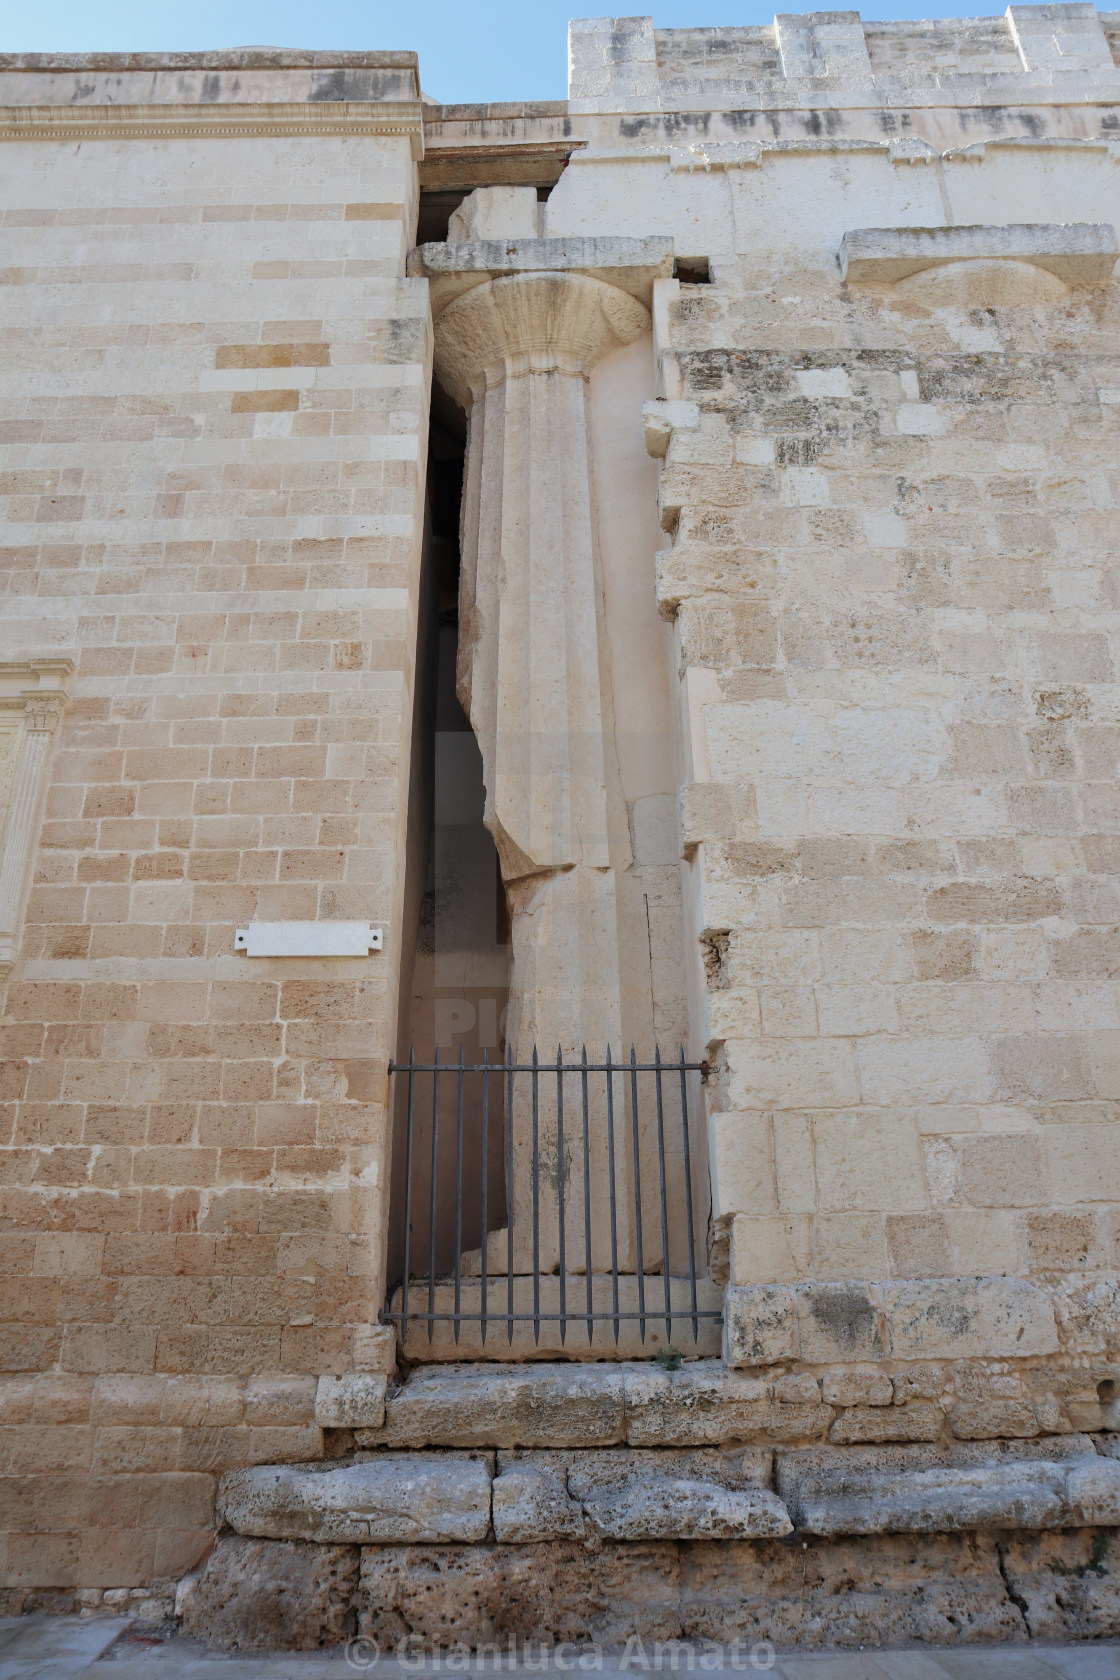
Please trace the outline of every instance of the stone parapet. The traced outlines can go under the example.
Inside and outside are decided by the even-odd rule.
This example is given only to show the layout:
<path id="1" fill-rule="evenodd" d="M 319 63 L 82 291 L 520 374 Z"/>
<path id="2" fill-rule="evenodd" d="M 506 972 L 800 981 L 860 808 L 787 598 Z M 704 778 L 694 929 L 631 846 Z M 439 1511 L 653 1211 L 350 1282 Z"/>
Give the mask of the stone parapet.
<path id="1" fill-rule="evenodd" d="M 1080 102 L 1120 96 L 1114 39 L 1103 25 L 1111 18 L 1088 3 L 1047 6 L 1011 6 L 1003 17 L 864 24 L 857 11 L 777 15 L 769 26 L 654 31 L 650 17 L 600 18 L 574 21 L 569 38 L 569 109 L 574 113 L 723 109 L 787 101 L 810 106 L 879 104 L 931 93 L 951 105 L 982 89 L 989 104 L 1024 96 Z"/>

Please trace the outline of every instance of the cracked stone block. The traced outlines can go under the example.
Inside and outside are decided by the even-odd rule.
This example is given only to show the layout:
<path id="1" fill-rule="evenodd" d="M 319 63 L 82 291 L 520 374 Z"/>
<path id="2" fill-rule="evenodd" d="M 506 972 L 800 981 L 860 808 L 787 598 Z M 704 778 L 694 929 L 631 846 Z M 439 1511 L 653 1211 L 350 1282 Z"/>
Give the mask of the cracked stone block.
<path id="1" fill-rule="evenodd" d="M 492 1511 L 495 1539 L 500 1542 L 523 1544 L 550 1539 L 583 1539 L 587 1533 L 582 1504 L 568 1495 L 564 1463 L 555 1461 L 550 1455 L 540 1454 L 502 1464 L 493 1484 Z"/>
<path id="2" fill-rule="evenodd" d="M 590 1553 L 580 1542 L 562 1541 L 522 1546 L 369 1547 L 363 1550 L 359 1599 L 360 1630 L 386 1651 L 405 1642 L 419 1650 L 454 1639 L 474 1645 L 520 1640 L 593 1642 L 622 1645 L 633 1632 L 645 1640 L 679 1638 L 677 1547 L 670 1543 L 611 1545 Z"/>
<path id="3" fill-rule="evenodd" d="M 234 1536 L 220 1538 L 213 1550 L 203 1573 L 184 1605 L 183 1631 L 220 1648 L 311 1650 L 340 1643 L 352 1636 L 356 1628 L 355 1596 L 360 1572 L 357 1547 L 320 1545 Z"/>
<path id="4" fill-rule="evenodd" d="M 785 1508 L 768 1487 L 772 1455 L 756 1448 L 731 1451 L 654 1451 L 622 1449 L 587 1453 L 543 1453 L 509 1458 L 501 1454 L 495 1488 L 495 1532 L 502 1538 L 515 1539 L 514 1532 L 499 1530 L 499 1506 L 509 1509 L 523 1540 L 547 1539 L 558 1534 L 584 1534 L 625 1541 L 712 1538 L 778 1537 L 792 1530 Z M 548 1524 L 559 1519 L 565 1527 L 553 1530 Z M 508 1496 L 501 1489 L 512 1478 Z"/>
<path id="5" fill-rule="evenodd" d="M 857 1449 L 830 1457 L 814 1449 L 779 1457 L 777 1484 L 799 1530 L 820 1535 L 951 1532 L 974 1529 L 1048 1529 L 1120 1522 L 1120 1465 L 1095 1454 L 1087 1438 L 1073 1436 L 1041 1443 L 1006 1443 L 998 1454 L 988 1447 Z"/>
<path id="6" fill-rule="evenodd" d="M 552 1447 L 609 1445 L 623 1441 L 623 1367 L 562 1365 L 558 1363 L 520 1366 L 450 1365 L 419 1368 L 387 1396 L 385 1425 L 381 1430 L 360 1431 L 356 1438 L 361 1447 L 413 1448 L 434 1445 L 457 1447 Z"/>
<path id="7" fill-rule="evenodd" d="M 260 1466 L 226 1473 L 219 1487 L 218 1508 L 228 1525 L 239 1533 L 269 1538 L 311 1540 L 322 1542 L 422 1542 L 483 1540 L 489 1533 L 491 1467 L 486 1456 L 417 1453 L 385 1455 L 336 1467 Z"/>
<path id="8" fill-rule="evenodd" d="M 1115 1532 L 1095 1527 L 1080 1530 L 1041 1534 L 1012 1534 L 1001 1547 L 1002 1569 L 1011 1594 L 1022 1611 L 1033 1639 L 1058 1641 L 1120 1637 L 1120 1539 Z"/>

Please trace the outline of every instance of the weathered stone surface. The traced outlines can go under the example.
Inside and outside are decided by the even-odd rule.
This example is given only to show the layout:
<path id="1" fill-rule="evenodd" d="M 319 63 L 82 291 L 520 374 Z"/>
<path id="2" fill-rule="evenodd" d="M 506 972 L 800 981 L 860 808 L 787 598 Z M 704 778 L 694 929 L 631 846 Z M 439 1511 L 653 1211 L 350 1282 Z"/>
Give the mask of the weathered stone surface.
<path id="1" fill-rule="evenodd" d="M 723 1353 L 726 1364 L 732 1367 L 766 1366 L 797 1356 L 797 1330 L 794 1292 L 791 1288 L 760 1286 L 729 1286 L 725 1293 Z"/>
<path id="2" fill-rule="evenodd" d="M 774 1537 L 790 1532 L 786 1509 L 768 1488 L 772 1455 L 757 1449 L 726 1451 L 651 1451 L 622 1449 L 585 1453 L 539 1453 L 500 1456 L 495 1489 L 495 1535 L 500 1539 L 540 1540 L 568 1535 L 596 1535 L 617 1540 Z"/>
<path id="3" fill-rule="evenodd" d="M 1060 1280 L 1054 1291 L 1054 1304 L 1062 1346 L 1069 1353 L 1110 1354 L 1120 1349 L 1120 1278 L 1111 1275 L 1090 1279 L 1078 1277 Z"/>
<path id="4" fill-rule="evenodd" d="M 219 1513 L 239 1533 L 273 1538 L 314 1540 L 322 1542 L 418 1542 L 483 1540 L 489 1532 L 491 1467 L 486 1457 L 428 1453 L 388 1454 L 338 1467 L 261 1466 L 227 1473 L 219 1487 Z"/>
<path id="5" fill-rule="evenodd" d="M 810 1540 L 796 1547 L 774 1542 L 693 1543 L 680 1545 L 680 1614 L 683 1633 L 692 1638 L 770 1640 L 781 1646 L 866 1648 L 910 1642 L 948 1644 L 1025 1639 L 1022 1618 L 1005 1591 L 995 1541 L 986 1536 L 869 1537 L 855 1541 Z"/>
<path id="6" fill-rule="evenodd" d="M 501 1543 L 523 1544 L 551 1539 L 585 1538 L 586 1527 L 582 1504 L 568 1494 L 566 1479 L 566 1460 L 560 1455 L 536 1454 L 504 1463 L 499 1460 L 499 1472 L 492 1486 L 492 1516 L 495 1539 Z"/>
<path id="7" fill-rule="evenodd" d="M 893 283 L 933 267 L 982 259 L 1027 262 L 1072 284 L 1100 286 L 1108 282 L 1119 254 L 1115 229 L 1107 224 L 1033 224 L 979 225 L 944 228 L 867 228 L 845 233 L 840 248 L 841 275 L 851 284 Z"/>
<path id="8" fill-rule="evenodd" d="M 1053 1640 L 1116 1638 L 1120 1633 L 1120 1540 L 1115 1529 L 1091 1528 L 1047 1534 L 1010 1533 L 1001 1547 L 1003 1573 L 1034 1639 Z"/>
<path id="9" fill-rule="evenodd" d="M 805 1282 L 787 1286 L 729 1286 L 725 1301 L 724 1358 L 731 1367 L 765 1366 L 797 1358 L 816 1365 L 877 1361 L 887 1357 L 910 1360 L 1040 1356 L 1056 1352 L 1059 1346 L 1053 1301 L 1046 1291 L 1018 1277 L 924 1278 L 894 1282 Z M 1081 1306 L 1081 1317 L 1107 1317 L 1109 1303 L 1103 1296 L 1098 1304 Z"/>
<path id="10" fill-rule="evenodd" d="M 552 1364 L 513 1366 L 490 1365 L 417 1367 L 403 1384 L 388 1393 L 384 1428 L 378 1431 L 360 1431 L 355 1438 L 362 1447 L 414 1448 L 435 1445 L 455 1447 L 555 1447 L 612 1445 L 623 1441 L 623 1367 Z"/>
<path id="11" fill-rule="evenodd" d="M 998 1453 L 989 1446 L 905 1447 L 828 1455 L 815 1448 L 778 1457 L 777 1484 L 798 1529 L 821 1535 L 951 1532 L 974 1529 L 1044 1529 L 1120 1522 L 1120 1466 L 1098 1457 L 1085 1437 L 1072 1436 L 1045 1443 L 1008 1443 Z"/>
<path id="12" fill-rule="evenodd" d="M 796 1310 L 800 1358 L 816 1364 L 882 1359 L 885 1351 L 881 1312 L 867 1285 L 854 1283 L 806 1283 L 796 1289 Z"/>
<path id="13" fill-rule="evenodd" d="M 778 1537 L 791 1531 L 785 1507 L 768 1489 L 770 1454 L 753 1449 L 734 1451 L 619 1451 L 580 1455 L 569 1464 L 567 1483 L 570 1495 L 581 1502 L 588 1523 L 598 1534 L 611 1539 L 718 1538 Z"/>
<path id="14" fill-rule="evenodd" d="M 359 1553 L 355 1547 L 238 1537 L 220 1538 L 194 1591 L 185 1601 L 183 1631 L 221 1648 L 311 1650 L 340 1643 L 352 1635 L 356 1624 L 355 1598 L 359 1573 Z"/>
<path id="15" fill-rule="evenodd" d="M 836 1443 L 903 1442 L 937 1441 L 943 1434 L 946 1426 L 945 1412 L 938 1404 L 931 1402 L 914 1402 L 903 1406 L 853 1406 L 843 1411 L 830 1428 L 830 1439 Z"/>
<path id="16" fill-rule="evenodd" d="M 384 1373 L 355 1373 L 341 1376 L 321 1376 L 318 1380 L 315 1403 L 315 1421 L 321 1427 L 355 1428 L 380 1428 L 384 1418 L 387 1377 Z"/>
<path id="17" fill-rule="evenodd" d="M 622 1644 L 634 1632 L 645 1638 L 679 1637 L 677 1546 L 670 1542 L 626 1545 L 605 1544 L 593 1554 L 576 1541 L 522 1546 L 371 1547 L 363 1550 L 359 1596 L 360 1628 L 384 1649 L 406 1640 L 420 1649 L 458 1639 L 476 1645 L 515 1639 L 591 1641 Z"/>
<path id="18" fill-rule="evenodd" d="M 1058 1344 L 1053 1305 L 1046 1292 L 1018 1277 L 994 1277 L 974 1279 L 926 1279 L 878 1285 L 883 1304 L 891 1355 L 900 1359 L 1037 1356 L 1057 1352 Z"/>
<path id="19" fill-rule="evenodd" d="M 475 1646 L 516 1638 L 622 1643 L 633 1633 L 649 1638 L 769 1639 L 784 1645 L 870 1647 L 913 1640 L 939 1644 L 1026 1639 L 1026 1629 L 1001 1577 L 996 1542 L 986 1535 L 869 1537 L 855 1541 L 811 1539 L 794 1549 L 776 1540 L 615 1543 L 608 1540 L 594 1553 L 574 1541 L 519 1546 L 373 1547 L 363 1550 L 359 1601 L 361 1630 L 387 1650 L 405 1640 L 419 1649 L 456 1639 Z"/>
<path id="20" fill-rule="evenodd" d="M 679 1371 L 670 1373 L 648 1364 L 626 1367 L 624 1382 L 625 1438 L 632 1446 L 687 1446 L 718 1445 L 730 1441 L 772 1443 L 823 1438 L 831 1416 L 828 1407 L 813 1402 L 787 1403 L 771 1398 L 767 1381 L 730 1370 L 719 1361 L 705 1360 L 686 1363 Z"/>
<path id="21" fill-rule="evenodd" d="M 779 1537 L 792 1531 L 792 1525 L 782 1502 L 766 1490 L 732 1491 L 711 1482 L 682 1477 L 646 1476 L 589 1492 L 580 1488 L 587 1520 L 600 1536 L 618 1540 Z"/>

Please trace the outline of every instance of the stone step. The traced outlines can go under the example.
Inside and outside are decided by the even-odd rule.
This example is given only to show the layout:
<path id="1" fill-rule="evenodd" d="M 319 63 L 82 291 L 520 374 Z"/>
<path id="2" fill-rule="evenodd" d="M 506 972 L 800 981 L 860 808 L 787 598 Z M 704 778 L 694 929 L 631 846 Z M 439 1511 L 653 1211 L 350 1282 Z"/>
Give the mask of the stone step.
<path id="1" fill-rule="evenodd" d="M 227 1473 L 220 1485 L 218 1509 L 227 1526 L 246 1537 L 360 1545 L 498 1543 L 773 1539 L 797 1531 L 823 1537 L 995 1529 L 1044 1531 L 1063 1528 L 1120 1525 L 1120 1461 L 1097 1454 L 1089 1437 L 1074 1436 L 1037 1442 L 959 1444 L 951 1447 L 831 1448 L 781 1452 L 775 1469 L 771 1453 L 762 1449 L 603 1449 L 482 1452 L 377 1452 L 342 1463 L 256 1467 Z"/>
<path id="2" fill-rule="evenodd" d="M 541 1453 L 504 1457 L 495 1481 L 492 1454 L 382 1453 L 334 1466 L 262 1466 L 230 1472 L 222 1479 L 217 1507 L 224 1522 L 237 1533 L 252 1538 L 314 1541 L 323 1544 L 444 1544 L 486 1540 L 490 1536 L 492 1509 L 495 1537 L 519 1543 L 558 1538 L 667 1539 L 780 1537 L 792 1529 L 784 1505 L 770 1489 L 771 1454 L 756 1450 L 692 1452 L 612 1450 L 603 1452 Z"/>
<path id="3" fill-rule="evenodd" d="M 355 1430 L 359 1448 L 601 1447 L 614 1445 L 680 1447 L 752 1442 L 762 1445 L 823 1438 L 833 1415 L 813 1382 L 797 1398 L 779 1399 L 773 1378 L 765 1380 L 730 1371 L 717 1359 L 688 1360 L 675 1372 L 651 1362 L 472 1364 L 414 1367 L 405 1381 L 387 1392 L 383 1426 Z"/>

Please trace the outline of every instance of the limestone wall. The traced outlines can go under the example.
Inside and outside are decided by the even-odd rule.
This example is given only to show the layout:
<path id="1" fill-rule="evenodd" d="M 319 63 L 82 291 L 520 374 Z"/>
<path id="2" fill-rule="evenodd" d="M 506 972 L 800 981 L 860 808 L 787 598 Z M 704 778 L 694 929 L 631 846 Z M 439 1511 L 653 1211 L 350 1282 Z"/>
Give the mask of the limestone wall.
<path id="1" fill-rule="evenodd" d="M 1014 221 L 1118 225 L 1120 180 L 1104 146 L 1087 137 L 1036 151 L 977 146 L 971 161 L 907 168 L 847 137 L 755 154 L 716 142 L 694 164 L 654 139 L 654 117 L 637 146 L 588 146 L 549 198 L 549 232 L 672 233 L 677 250 L 710 254 L 711 284 L 666 284 L 655 315 L 663 407 L 653 421 L 665 457 L 659 492 L 667 547 L 658 557 L 661 610 L 676 623 L 688 770 L 680 806 L 704 986 L 699 1035 L 720 1068 L 711 1098 L 714 1191 L 734 1284 L 793 1286 L 809 1281 L 906 1279 L 932 1354 L 953 1352 L 950 1304 L 968 1293 L 919 1280 L 1009 1274 L 1039 1283 L 1040 1330 L 997 1352 L 1084 1358 L 1114 1350 L 1119 1327 L 1111 1300 L 1117 1255 L 1117 871 L 1116 284 L 1067 283 L 1026 263 L 999 269 Z M 974 226 L 995 266 L 944 267 L 896 283 L 842 270 L 843 233 L 860 225 L 885 228 Z M 850 1299 L 868 1338 L 843 1325 L 866 1357 L 920 1357 L 923 1347 L 862 1284 Z M 796 1337 L 774 1354 L 744 1330 L 743 1363 L 798 1356 Z M 957 1353 L 984 1340 L 974 1314 L 962 1304 Z M 766 1318 L 762 1295 L 750 1296 L 744 1320 Z"/>
<path id="2" fill-rule="evenodd" d="M 2 653 L 14 662 L 66 656 L 74 666 L 49 759 L 49 785 L 18 955 L 3 992 L 2 1396 L 6 1582 L 15 1588 L 129 1587 L 179 1577 L 208 1543 L 214 1476 L 231 1464 L 321 1451 L 313 1414 L 316 1377 L 379 1359 L 367 1333 L 381 1300 L 387 1058 L 395 1033 L 429 356 L 426 286 L 401 278 L 415 218 L 415 168 L 407 133 L 13 141 L 3 149 Z M 252 959 L 234 952 L 234 930 L 252 920 L 365 918 L 384 931 L 384 950 L 363 960 Z M 257 87 L 256 99 L 307 95 Z"/>

